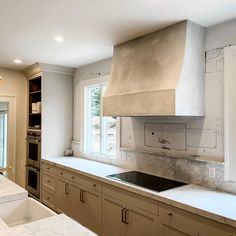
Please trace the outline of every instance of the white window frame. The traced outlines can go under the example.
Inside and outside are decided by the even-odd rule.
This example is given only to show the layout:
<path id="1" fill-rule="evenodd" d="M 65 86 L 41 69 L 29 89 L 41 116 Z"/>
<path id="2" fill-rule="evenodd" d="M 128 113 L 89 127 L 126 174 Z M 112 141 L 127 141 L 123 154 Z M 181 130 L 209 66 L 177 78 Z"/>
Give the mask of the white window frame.
<path id="1" fill-rule="evenodd" d="M 86 118 L 85 120 L 86 115 L 86 111 L 85 107 L 86 105 L 85 96 L 86 96 L 85 92 L 88 87 L 91 87 L 103 84 L 107 84 L 109 80 L 110 76 L 111 75 L 104 75 L 106 76 L 101 76 L 96 78 L 85 80 L 80 82 L 80 105 L 81 109 L 79 110 L 81 111 L 80 118 L 80 125 L 81 129 L 80 134 L 80 155 L 85 157 L 89 157 L 91 156 L 100 158 L 103 157 L 112 159 L 116 159 L 119 154 L 120 146 L 120 119 L 121 118 L 117 117 L 116 126 L 116 152 L 115 156 L 106 155 L 89 153 L 84 150 L 86 150 L 85 146 L 86 144 L 85 140 L 86 126 Z"/>

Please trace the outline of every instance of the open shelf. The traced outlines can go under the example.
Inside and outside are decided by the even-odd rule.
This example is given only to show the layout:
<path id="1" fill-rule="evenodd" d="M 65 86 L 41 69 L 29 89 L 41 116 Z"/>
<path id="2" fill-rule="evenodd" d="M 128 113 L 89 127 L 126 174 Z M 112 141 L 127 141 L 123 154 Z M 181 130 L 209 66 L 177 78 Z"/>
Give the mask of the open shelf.
<path id="1" fill-rule="evenodd" d="M 41 102 L 41 96 L 42 90 L 41 92 L 42 84 L 42 77 L 40 76 L 38 76 L 34 78 L 29 80 L 29 88 L 28 92 L 29 96 L 29 116 L 28 114 L 29 120 L 28 126 L 31 127 L 40 126 L 41 128 L 41 112 L 39 113 L 32 113 L 32 104 L 35 103 Z"/>
<path id="2" fill-rule="evenodd" d="M 41 90 L 37 90 L 39 91 L 29 92 L 30 95 L 38 94 L 41 94 Z"/>

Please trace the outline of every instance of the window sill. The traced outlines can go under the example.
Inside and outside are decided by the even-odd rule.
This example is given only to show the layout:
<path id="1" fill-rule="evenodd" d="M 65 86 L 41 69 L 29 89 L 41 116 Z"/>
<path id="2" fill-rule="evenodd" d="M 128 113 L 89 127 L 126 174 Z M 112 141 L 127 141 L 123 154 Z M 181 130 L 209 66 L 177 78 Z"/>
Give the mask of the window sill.
<path id="1" fill-rule="evenodd" d="M 90 158 L 98 160 L 104 159 L 108 159 L 115 160 L 118 158 L 115 156 L 111 156 L 107 155 L 97 154 L 90 153 L 80 152 L 79 156 L 80 155 L 82 157 L 92 159 Z"/>

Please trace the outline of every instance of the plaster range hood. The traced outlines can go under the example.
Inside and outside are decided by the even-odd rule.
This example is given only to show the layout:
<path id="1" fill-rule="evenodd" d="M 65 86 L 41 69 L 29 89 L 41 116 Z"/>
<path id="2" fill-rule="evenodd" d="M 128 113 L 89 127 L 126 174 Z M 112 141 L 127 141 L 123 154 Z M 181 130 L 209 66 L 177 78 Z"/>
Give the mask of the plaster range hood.
<path id="1" fill-rule="evenodd" d="M 204 78 L 205 56 L 204 50 L 205 40 L 205 29 L 190 21 L 186 20 L 158 31 L 121 44 L 114 47 L 114 52 L 112 62 L 112 70 L 109 82 L 103 98 L 103 115 L 106 116 L 205 116 Z"/>

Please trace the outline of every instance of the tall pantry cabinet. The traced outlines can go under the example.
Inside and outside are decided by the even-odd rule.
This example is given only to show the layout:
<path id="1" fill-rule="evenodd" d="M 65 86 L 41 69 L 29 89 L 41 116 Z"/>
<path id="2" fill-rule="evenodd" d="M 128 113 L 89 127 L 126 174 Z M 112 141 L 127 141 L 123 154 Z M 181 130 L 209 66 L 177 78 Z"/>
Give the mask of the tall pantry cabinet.
<path id="1" fill-rule="evenodd" d="M 73 100 L 73 84 L 74 68 L 67 67 L 47 64 L 41 63 L 37 63 L 25 69 L 24 72 L 25 76 L 30 80 L 38 76 L 41 76 L 41 100 L 42 104 L 41 119 L 41 158 L 45 159 L 46 158 L 56 157 L 64 155 L 64 149 L 71 149 L 72 133 Z M 41 185 L 40 183 L 37 184 Z M 41 199 L 41 193 L 40 196 Z"/>

